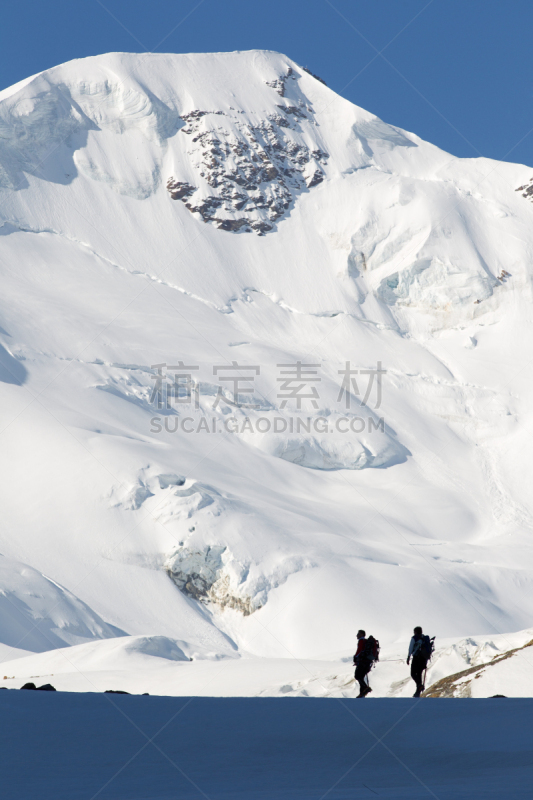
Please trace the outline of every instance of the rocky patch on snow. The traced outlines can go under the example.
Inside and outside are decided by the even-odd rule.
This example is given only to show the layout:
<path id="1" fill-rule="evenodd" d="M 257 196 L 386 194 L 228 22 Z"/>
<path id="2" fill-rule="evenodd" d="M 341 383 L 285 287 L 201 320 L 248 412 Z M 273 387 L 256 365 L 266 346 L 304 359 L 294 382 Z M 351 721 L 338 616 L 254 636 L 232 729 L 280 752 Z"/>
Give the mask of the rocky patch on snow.
<path id="1" fill-rule="evenodd" d="M 221 609 L 230 608 L 241 612 L 244 616 L 248 616 L 260 607 L 251 597 L 238 593 L 234 585 L 237 579 L 244 577 L 247 570 L 236 562 L 228 548 L 223 546 L 208 546 L 203 549 L 194 549 L 182 546 L 167 559 L 165 568 L 169 576 L 182 592 L 195 600 L 216 605 Z"/>
<path id="2" fill-rule="evenodd" d="M 176 181 L 172 178 L 169 178 L 166 185 L 168 191 L 172 200 L 184 200 L 194 193 L 196 191 L 196 187 L 190 185 L 189 183 L 181 181 Z"/>
<path id="3" fill-rule="evenodd" d="M 527 183 L 517 188 L 515 191 L 519 191 L 522 192 L 522 197 L 529 200 L 533 203 L 533 176 Z"/>
<path id="4" fill-rule="evenodd" d="M 208 606 L 213 610 L 223 611 L 229 609 L 239 612 L 244 616 L 248 616 L 263 607 L 268 599 L 269 592 L 281 586 L 293 575 L 305 569 L 311 569 L 317 566 L 315 560 L 286 552 L 272 552 L 269 558 L 262 564 L 256 564 L 248 558 L 233 552 L 229 546 L 224 544 L 210 545 L 203 544 L 200 536 L 196 544 L 191 541 L 187 544 L 183 541 L 165 561 L 164 568 L 171 579 L 184 594 Z"/>
<path id="5" fill-rule="evenodd" d="M 314 73 L 307 67 L 302 67 L 303 70 L 325 86 L 327 86 L 327 85 L 326 81 Z"/>
<path id="6" fill-rule="evenodd" d="M 253 121 L 243 121 L 235 109 L 231 112 L 195 110 L 181 116 L 186 123 L 180 132 L 190 137 L 190 144 L 187 151 L 196 178 L 195 185 L 186 180 L 170 176 L 167 182 L 167 189 L 172 199 L 182 201 L 191 213 L 198 214 L 203 221 L 213 223 L 221 230 L 263 234 L 273 229 L 274 223 L 286 214 L 297 195 L 318 185 L 324 178 L 323 168 L 329 156 L 318 144 L 314 130 L 313 112 L 309 104 L 290 102 L 276 105 L 278 111 Z M 268 83 L 285 100 L 285 83 L 289 77 L 294 77 L 291 70 L 288 74 Z M 314 147 L 304 142 L 315 139 Z"/>
<path id="7" fill-rule="evenodd" d="M 533 647 L 533 639 L 522 646 L 508 650 L 502 654 L 493 657 L 489 663 L 473 666 L 467 669 L 454 674 L 449 675 L 433 684 L 423 693 L 422 697 L 433 697 L 437 698 L 448 697 L 472 697 L 473 685 L 473 681 L 482 679 L 497 665 L 513 657 L 519 653 L 529 648 Z"/>
<path id="8" fill-rule="evenodd" d="M 294 75 L 292 68 L 288 66 L 287 72 L 277 78 L 270 81 L 266 81 L 266 85 L 275 90 L 281 97 L 285 97 L 285 87 L 286 81 Z"/>

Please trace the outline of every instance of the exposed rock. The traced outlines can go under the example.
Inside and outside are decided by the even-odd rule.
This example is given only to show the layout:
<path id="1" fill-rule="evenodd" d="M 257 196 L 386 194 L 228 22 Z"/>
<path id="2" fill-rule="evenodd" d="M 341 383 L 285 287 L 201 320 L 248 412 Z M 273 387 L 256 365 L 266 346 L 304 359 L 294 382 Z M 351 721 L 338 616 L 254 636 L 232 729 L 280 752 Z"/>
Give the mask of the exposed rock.
<path id="1" fill-rule="evenodd" d="M 104 693 L 111 693 L 118 694 L 129 695 L 130 693 L 126 691 L 122 690 L 105 690 Z"/>
<path id="2" fill-rule="evenodd" d="M 498 656 L 495 656 L 489 663 L 474 666 L 462 671 L 448 676 L 436 682 L 423 692 L 422 696 L 438 698 L 447 697 L 471 697 L 471 683 L 473 679 L 479 677 L 481 673 L 493 666 L 507 659 L 512 657 L 519 651 L 533 646 L 533 639 L 521 647 L 514 648 Z"/>
<path id="3" fill-rule="evenodd" d="M 241 612 L 245 616 L 249 615 L 259 608 L 249 597 L 240 597 L 231 593 L 230 580 L 228 576 L 222 576 L 211 586 L 207 594 L 209 600 L 222 608 L 230 608 Z"/>
<path id="4" fill-rule="evenodd" d="M 306 115 L 301 109 L 296 106 L 292 106 L 278 105 L 278 109 L 279 108 L 286 114 L 292 114 L 303 119 L 307 119 Z"/>
<path id="5" fill-rule="evenodd" d="M 269 82 L 267 80 L 266 85 L 276 90 L 281 97 L 284 97 L 285 93 L 285 81 L 293 75 L 293 71 L 291 67 L 289 67 L 286 75 L 280 77 L 274 80 Z"/>
<path id="6" fill-rule="evenodd" d="M 193 550 L 183 546 L 178 549 L 166 562 L 165 567 L 169 576 L 182 592 L 195 600 L 216 605 L 221 609 L 230 608 L 239 611 L 245 616 L 249 615 L 260 607 L 251 598 L 236 591 L 236 587 L 232 587 L 230 577 L 226 570 L 226 565 L 233 561 L 231 554 L 226 546 L 209 546 L 202 550 Z"/>
<path id="7" fill-rule="evenodd" d="M 286 118 L 279 114 L 269 115 L 269 119 L 274 123 L 280 127 L 285 127 L 290 128 L 290 123 Z"/>
<path id="8" fill-rule="evenodd" d="M 262 221 L 258 221 L 251 224 L 251 228 L 260 234 L 262 234 L 272 230 L 273 226 L 267 222 Z"/>
<path id="9" fill-rule="evenodd" d="M 205 551 L 197 551 L 184 547 L 180 548 L 167 561 L 166 566 L 168 574 L 181 591 L 198 601 L 206 598 L 210 589 L 218 577 L 218 573 L 223 567 L 221 556 L 226 549 L 223 545 L 218 547 L 207 547 Z"/>
<path id="10" fill-rule="evenodd" d="M 29 690 L 52 691 L 56 691 L 55 687 L 50 684 L 45 684 L 39 687 L 38 687 L 32 682 L 28 682 L 21 687 L 21 690 Z"/>
<path id="11" fill-rule="evenodd" d="M 244 226 L 248 227 L 249 223 L 246 219 L 230 220 L 215 220 L 218 224 L 219 229 L 229 231 L 236 231 L 240 230 Z"/>
<path id="12" fill-rule="evenodd" d="M 285 215 L 298 194 L 320 184 L 325 176 L 320 165 L 325 165 L 329 157 L 319 146 L 312 149 L 296 139 L 304 126 L 314 126 L 312 109 L 299 101 L 301 106 L 276 104 L 281 112 L 272 114 L 254 123 L 244 123 L 234 108 L 228 112 L 195 110 L 183 115 L 186 125 L 181 130 L 191 137 L 191 146 L 187 151 L 198 177 L 195 185 L 170 175 L 166 186 L 172 199 L 180 199 L 191 213 L 199 215 L 204 222 L 212 223 L 220 230 L 234 232 L 255 232 L 261 235 L 273 229 L 274 223 Z M 287 74 L 267 83 L 284 98 L 287 79 L 295 77 L 290 69 Z M 229 133 L 214 116 L 227 118 L 233 130 Z M 312 128 L 308 132 L 315 136 Z"/>
<path id="13" fill-rule="evenodd" d="M 517 188 L 515 191 L 521 191 L 523 197 L 532 201 L 533 203 L 533 176 L 527 183 Z"/>
<path id="14" fill-rule="evenodd" d="M 172 199 L 174 200 L 187 198 L 196 191 L 196 188 L 185 182 L 176 181 L 171 178 L 169 178 L 166 185 Z"/>
<path id="15" fill-rule="evenodd" d="M 311 71 L 310 69 L 306 67 L 302 67 L 303 70 L 310 75 L 323 84 L 327 86 L 326 82 L 321 78 L 312 72 Z"/>
<path id="16" fill-rule="evenodd" d="M 311 188 L 317 185 L 323 181 L 324 177 L 323 171 L 317 168 L 310 177 L 306 181 L 308 188 Z"/>
<path id="17" fill-rule="evenodd" d="M 190 113 L 182 115 L 182 119 L 186 120 L 187 121 L 190 119 L 197 119 L 204 115 L 208 113 L 209 112 L 204 111 L 194 110 L 190 112 Z"/>

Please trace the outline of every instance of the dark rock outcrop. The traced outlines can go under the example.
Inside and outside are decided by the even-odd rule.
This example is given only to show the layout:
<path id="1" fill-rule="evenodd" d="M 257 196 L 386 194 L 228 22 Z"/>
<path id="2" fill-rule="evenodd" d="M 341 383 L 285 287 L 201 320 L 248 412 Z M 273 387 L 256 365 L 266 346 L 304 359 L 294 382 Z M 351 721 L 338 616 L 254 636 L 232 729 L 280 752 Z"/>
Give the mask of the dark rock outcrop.
<path id="1" fill-rule="evenodd" d="M 325 81 L 317 75 L 313 73 L 310 69 L 306 67 L 302 67 L 303 70 L 317 80 L 326 86 L 328 86 L 327 85 L 326 81 Z"/>
<path id="2" fill-rule="evenodd" d="M 192 166 L 198 174 L 197 186 L 170 175 L 167 182 L 167 190 L 173 200 L 181 200 L 190 212 L 199 215 L 204 222 L 214 224 L 220 230 L 232 232 L 255 232 L 261 235 L 273 230 L 274 224 L 286 214 L 299 193 L 317 186 L 324 178 L 323 166 L 327 163 L 329 155 L 320 148 L 311 149 L 289 133 L 305 131 L 314 136 L 313 108 L 299 100 L 299 105 L 277 103 L 279 111 L 253 123 L 242 119 L 234 108 L 230 112 L 195 110 L 181 116 L 186 124 L 180 131 L 190 137 L 188 152 Z M 290 68 L 286 74 L 267 84 L 285 99 L 287 80 L 297 78 Z M 220 117 L 226 117 L 232 124 L 232 132 L 228 132 L 221 123 Z"/>
<path id="3" fill-rule="evenodd" d="M 533 201 L 533 176 L 527 183 L 517 188 L 515 191 L 521 191 L 524 198 Z"/>
<path id="4" fill-rule="evenodd" d="M 174 181 L 171 177 L 166 185 L 172 199 L 176 200 L 186 198 L 195 192 L 196 188 L 185 182 Z"/>
<path id="5" fill-rule="evenodd" d="M 56 691 L 55 687 L 50 684 L 45 684 L 39 687 L 38 687 L 32 682 L 28 682 L 21 687 L 21 690 L 26 690 L 49 691 Z"/>

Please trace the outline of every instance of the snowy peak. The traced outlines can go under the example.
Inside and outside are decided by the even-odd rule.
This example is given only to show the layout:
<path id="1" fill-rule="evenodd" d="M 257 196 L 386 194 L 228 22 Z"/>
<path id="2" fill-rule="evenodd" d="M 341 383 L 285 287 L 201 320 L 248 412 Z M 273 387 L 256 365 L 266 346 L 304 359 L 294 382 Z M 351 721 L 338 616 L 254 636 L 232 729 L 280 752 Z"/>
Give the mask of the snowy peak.
<path id="1" fill-rule="evenodd" d="M 493 630 L 528 627 L 533 604 L 517 587 L 530 583 L 533 507 L 530 497 L 530 453 L 523 445 L 533 394 L 527 363 L 533 359 L 531 316 L 533 239 L 528 185 L 532 170 L 518 165 L 456 158 L 349 103 L 282 54 L 256 51 L 242 53 L 175 55 L 112 54 L 71 62 L 33 77 L 0 95 L 0 480 L 1 548 L 16 579 L 0 578 L 17 605 L 29 584 L 47 596 L 26 613 L 40 613 L 54 646 L 107 637 L 113 632 L 212 643 L 212 650 L 297 658 L 351 650 L 357 625 L 372 631 L 382 641 L 406 637 L 415 622 L 449 637 Z M 46 610 L 48 599 L 62 599 L 63 617 Z M 484 619 L 487 597 L 495 619 Z M 29 566 L 22 579 L 16 563 Z"/>
<path id="2" fill-rule="evenodd" d="M 172 198 L 182 200 L 191 213 L 223 230 L 267 232 L 292 206 L 297 196 L 322 182 L 329 157 L 314 105 L 325 109 L 340 102 L 348 109 L 354 109 L 304 70 L 276 53 L 256 52 L 186 56 L 134 56 L 119 53 L 76 61 L 41 73 L 12 93 L 4 92 L 0 110 L 0 130 L 4 141 L 0 161 L 0 186 L 20 189 L 23 172 L 36 172 L 47 179 L 69 184 L 79 174 L 112 187 L 117 193 L 144 200 L 165 183 Z M 382 137 L 386 149 L 396 145 L 414 146 L 404 134 L 361 111 L 358 144 L 363 161 L 373 154 L 368 142 Z M 65 164 L 65 146 L 70 152 Z"/>

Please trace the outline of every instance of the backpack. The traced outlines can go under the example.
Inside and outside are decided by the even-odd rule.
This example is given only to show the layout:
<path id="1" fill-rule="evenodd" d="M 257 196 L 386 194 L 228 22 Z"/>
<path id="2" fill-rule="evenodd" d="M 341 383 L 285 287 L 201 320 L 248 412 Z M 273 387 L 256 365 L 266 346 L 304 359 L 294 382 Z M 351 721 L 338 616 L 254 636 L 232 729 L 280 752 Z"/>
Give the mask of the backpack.
<path id="1" fill-rule="evenodd" d="M 360 655 L 361 658 L 368 661 L 373 665 L 375 662 L 379 661 L 379 656 L 380 648 L 379 641 L 371 635 L 367 639 L 364 649 Z"/>
<path id="2" fill-rule="evenodd" d="M 429 661 L 433 654 L 435 646 L 435 637 L 430 637 L 426 635 L 422 635 L 422 637 L 416 641 L 413 651 L 412 656 L 414 658 L 418 656 L 422 656 Z"/>

